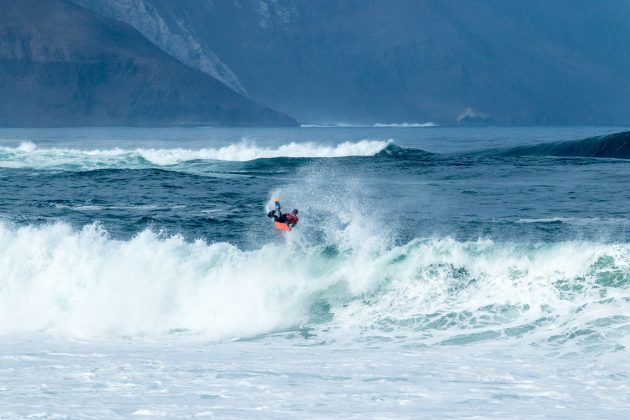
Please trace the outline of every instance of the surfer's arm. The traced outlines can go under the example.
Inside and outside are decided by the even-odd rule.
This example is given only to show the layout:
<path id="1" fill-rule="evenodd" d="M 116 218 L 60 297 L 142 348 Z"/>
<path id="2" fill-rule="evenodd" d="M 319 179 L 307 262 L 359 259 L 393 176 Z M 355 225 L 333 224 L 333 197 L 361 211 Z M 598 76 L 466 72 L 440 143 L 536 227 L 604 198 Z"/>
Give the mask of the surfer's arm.
<path id="1" fill-rule="evenodd" d="M 266 215 L 270 218 L 273 218 L 275 215 L 276 210 L 271 210 L 273 211 L 271 211 Z"/>

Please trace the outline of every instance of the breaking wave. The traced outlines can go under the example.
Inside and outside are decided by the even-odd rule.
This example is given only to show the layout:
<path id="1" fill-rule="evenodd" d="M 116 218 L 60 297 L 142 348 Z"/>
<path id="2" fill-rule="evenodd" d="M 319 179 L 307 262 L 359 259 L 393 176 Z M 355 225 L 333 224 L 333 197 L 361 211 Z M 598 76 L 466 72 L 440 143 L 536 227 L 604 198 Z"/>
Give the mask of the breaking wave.
<path id="1" fill-rule="evenodd" d="M 270 243 L 250 252 L 227 243 L 188 242 L 177 236 L 165 237 L 146 229 L 129 241 L 113 240 L 96 224 L 78 231 L 63 223 L 37 227 L 0 225 L 0 334 L 39 332 L 85 337 L 109 335 L 156 335 L 187 332 L 217 339 L 244 337 L 296 328 L 339 339 L 360 340 L 364 337 L 401 338 L 429 345 L 456 345 L 513 340 L 550 345 L 574 344 L 592 350 L 616 350 L 630 344 L 630 245 L 571 241 L 555 243 L 502 243 L 485 240 L 461 242 L 448 238 L 416 239 L 400 245 L 391 245 L 369 235 L 361 239 L 349 231 L 328 242 L 314 245 L 301 241 Z"/>
<path id="2" fill-rule="evenodd" d="M 393 140 L 365 140 L 328 145 L 313 143 L 297 143 L 293 142 L 274 147 L 261 147 L 252 142 L 244 141 L 221 147 L 193 149 L 183 148 L 147 148 L 125 149 L 120 148 L 87 150 L 70 148 L 53 148 L 39 147 L 31 142 L 23 142 L 16 147 L 0 147 L 0 168 L 23 168 L 80 171 L 100 169 L 132 169 L 172 167 L 194 161 L 225 162 L 246 162 L 269 159 L 332 158 L 355 157 L 377 157 L 390 156 L 414 161 L 418 158 L 444 158 L 448 159 L 448 155 L 435 154 L 420 149 L 404 148 L 395 144 Z M 574 141 L 558 142 L 515 147 L 508 149 L 492 149 L 463 154 L 467 156 L 499 157 L 548 156 L 585 157 L 630 159 L 630 132 L 620 133 Z"/>
<path id="3" fill-rule="evenodd" d="M 189 149 L 179 148 L 166 149 L 140 148 L 131 150 L 118 148 L 103 150 L 90 150 L 55 148 L 41 148 L 30 142 L 23 142 L 17 147 L 0 147 L 0 168 L 22 168 L 78 170 L 113 168 L 141 168 L 155 166 L 170 166 L 190 161 L 201 160 L 227 161 L 240 162 L 260 159 L 281 158 L 332 158 L 358 156 L 374 156 L 393 144 L 393 140 L 362 140 L 355 142 L 345 142 L 334 145 L 325 145 L 313 143 L 290 143 L 275 147 L 261 147 L 251 142 L 242 142 L 216 148 Z"/>

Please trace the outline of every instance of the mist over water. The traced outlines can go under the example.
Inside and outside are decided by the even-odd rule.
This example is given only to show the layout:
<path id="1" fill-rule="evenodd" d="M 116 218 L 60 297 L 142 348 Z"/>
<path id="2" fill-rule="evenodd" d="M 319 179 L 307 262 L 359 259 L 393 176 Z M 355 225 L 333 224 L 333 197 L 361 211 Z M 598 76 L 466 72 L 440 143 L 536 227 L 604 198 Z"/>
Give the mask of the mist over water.
<path id="1" fill-rule="evenodd" d="M 515 415 L 536 401 L 535 413 L 553 413 L 561 416 L 616 415 L 628 400 L 621 384 L 630 372 L 624 358 L 630 341 L 630 254 L 628 222 L 627 162 L 621 159 L 555 156 L 506 152 L 523 143 L 536 150 L 549 150 L 535 144 L 570 140 L 611 133 L 615 128 L 519 129 L 375 128 L 366 129 L 306 128 L 291 130 L 123 130 L 110 132 L 99 130 L 4 132 L 0 147 L 0 333 L 5 339 L 0 358 L 10 368 L 65 366 L 66 380 L 83 390 L 86 414 L 98 417 L 98 402 L 88 395 L 92 387 L 105 387 L 113 407 L 99 416 L 124 417 L 133 414 L 182 415 L 173 393 L 184 375 L 187 386 L 179 390 L 199 414 L 208 411 L 238 418 L 261 406 L 270 415 L 280 415 L 292 405 L 306 407 L 314 394 L 348 386 L 343 412 L 407 416 L 421 409 L 454 417 L 495 405 L 486 415 Z M 285 211 L 298 207 L 300 223 L 289 235 L 272 229 L 266 213 L 279 195 Z M 125 380 L 133 389 L 137 403 L 125 407 L 119 403 Z M 1 414 L 26 413 L 22 400 L 11 398 Z M 8 392 L 36 385 L 37 376 L 27 377 Z M 46 414 L 66 413 L 62 395 Z M 259 389 L 270 389 L 277 397 L 269 401 Z M 594 384 L 607 395 L 584 391 Z M 122 380 L 116 366 L 127 366 Z"/>

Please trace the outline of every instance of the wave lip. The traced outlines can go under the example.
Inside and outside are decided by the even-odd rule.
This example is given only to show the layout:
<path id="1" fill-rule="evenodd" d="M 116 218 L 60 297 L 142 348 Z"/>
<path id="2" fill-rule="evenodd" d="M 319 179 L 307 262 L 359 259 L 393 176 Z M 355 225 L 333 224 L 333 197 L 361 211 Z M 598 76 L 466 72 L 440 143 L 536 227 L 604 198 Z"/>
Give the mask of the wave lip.
<path id="1" fill-rule="evenodd" d="M 374 156 L 394 141 L 390 140 L 362 140 L 357 142 L 346 142 L 331 146 L 322 145 L 314 143 L 297 143 L 293 142 L 274 148 L 264 148 L 245 142 L 234 144 L 219 148 L 211 148 L 195 150 L 187 149 L 139 149 L 135 151 L 149 161 L 158 165 L 169 165 L 194 160 L 247 161 L 259 159 L 282 158 L 332 158 L 358 156 Z"/>
<path id="2" fill-rule="evenodd" d="M 495 155 L 509 157 L 532 156 L 584 157 L 630 159 L 630 131 L 572 141 L 557 142 L 525 146 L 520 146 L 502 151 L 497 151 Z"/>
<path id="3" fill-rule="evenodd" d="M 252 142 L 245 141 L 216 148 L 187 149 L 183 148 L 157 149 L 153 148 L 123 149 L 119 148 L 86 150 L 67 148 L 41 148 L 30 142 L 23 142 L 17 147 L 0 147 L 0 167 L 9 168 L 20 168 L 82 170 L 113 168 L 141 168 L 153 166 L 170 166 L 196 160 L 207 160 L 241 162 L 259 159 L 282 158 L 333 158 L 359 156 L 373 156 L 393 145 L 393 140 L 371 140 L 367 139 L 354 142 L 349 141 L 334 145 L 325 145 L 314 143 L 299 143 L 293 142 L 274 147 L 261 147 Z"/>

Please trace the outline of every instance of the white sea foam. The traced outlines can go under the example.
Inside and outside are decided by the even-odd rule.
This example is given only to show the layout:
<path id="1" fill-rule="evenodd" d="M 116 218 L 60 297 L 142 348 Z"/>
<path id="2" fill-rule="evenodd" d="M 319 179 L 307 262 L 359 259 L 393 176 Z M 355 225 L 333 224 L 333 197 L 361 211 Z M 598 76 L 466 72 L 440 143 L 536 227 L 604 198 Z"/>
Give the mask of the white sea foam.
<path id="1" fill-rule="evenodd" d="M 124 149 L 120 148 L 85 150 L 68 148 L 49 148 L 39 147 L 31 142 L 23 142 L 17 147 L 0 147 L 0 167 L 11 168 L 39 168 L 83 170 L 106 168 L 131 168 L 151 166 L 167 166 L 195 160 L 240 161 L 248 161 L 257 159 L 287 157 L 292 158 L 332 158 L 356 156 L 373 156 L 391 144 L 393 140 L 363 140 L 355 142 L 347 142 L 331 145 L 312 143 L 297 143 L 293 142 L 275 147 L 261 147 L 250 141 L 245 141 L 221 147 L 193 149 L 179 148 L 163 149 L 151 148 Z"/>
<path id="2" fill-rule="evenodd" d="M 401 128 L 424 128 L 437 127 L 438 125 L 432 122 L 416 123 L 403 122 L 401 123 L 375 123 L 373 127 L 380 127 Z"/>
<path id="3" fill-rule="evenodd" d="M 25 142 L 21 142 L 17 148 L 17 150 L 21 151 L 22 152 L 31 153 L 36 150 L 36 145 L 33 143 L 29 141 L 23 141 Z"/>
<path id="4" fill-rule="evenodd" d="M 339 329 L 344 337 L 359 337 L 363 332 L 400 335 L 429 344 L 462 344 L 482 340 L 522 339 L 540 343 L 575 343 L 582 346 L 609 347 L 629 341 L 626 332 L 630 324 L 630 246 L 579 242 L 548 244 L 513 244 L 488 241 L 460 242 L 448 238 L 415 240 L 401 246 L 391 246 L 357 236 L 358 225 L 341 233 L 336 243 L 318 245 L 273 243 L 253 251 L 245 251 L 226 243 L 187 242 L 180 237 L 162 237 L 148 230 L 127 241 L 114 240 L 95 225 L 76 232 L 63 223 L 41 227 L 0 227 L 0 334 L 40 331 L 78 337 L 110 335 L 159 335 L 174 331 L 187 331 L 216 339 L 249 336 L 302 325 L 325 317 L 327 334 Z"/>
<path id="5" fill-rule="evenodd" d="M 211 148 L 195 150 L 187 149 L 139 149 L 135 151 L 149 161 L 158 165 L 169 165 L 197 159 L 231 161 L 249 161 L 254 159 L 283 157 L 296 158 L 304 157 L 313 158 L 330 158 L 356 156 L 373 156 L 388 146 L 393 141 L 369 140 L 364 140 L 357 142 L 346 142 L 332 146 L 309 143 L 291 143 L 274 148 L 257 147 L 255 143 L 243 142 L 215 149 Z"/>

